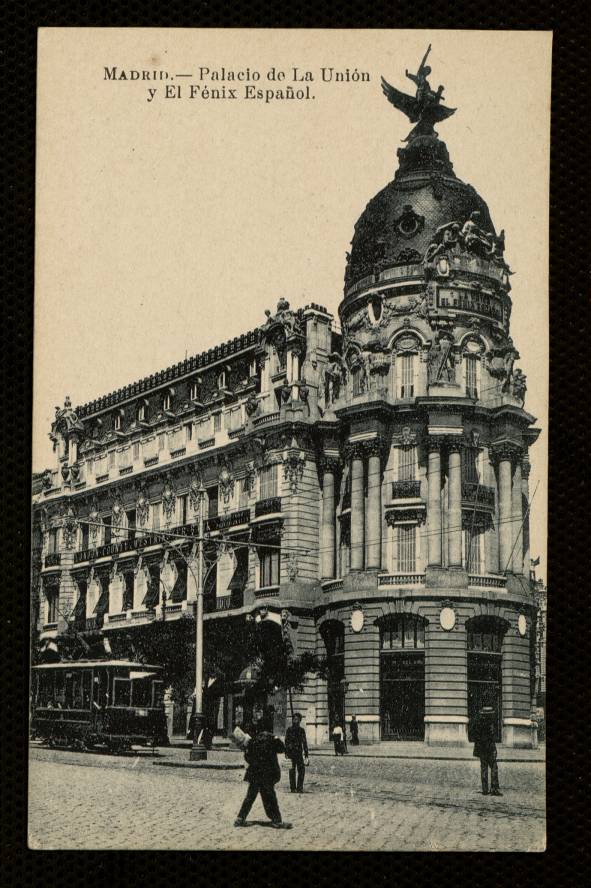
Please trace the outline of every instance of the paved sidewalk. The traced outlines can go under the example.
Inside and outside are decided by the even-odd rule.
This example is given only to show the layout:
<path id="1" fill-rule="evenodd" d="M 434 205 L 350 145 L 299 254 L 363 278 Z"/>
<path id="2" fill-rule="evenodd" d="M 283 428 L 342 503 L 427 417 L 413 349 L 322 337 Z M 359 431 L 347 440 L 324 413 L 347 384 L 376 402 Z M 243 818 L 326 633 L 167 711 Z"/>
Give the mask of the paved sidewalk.
<path id="1" fill-rule="evenodd" d="M 461 760 L 468 761 L 474 759 L 472 744 L 462 748 L 429 746 L 422 742 L 385 741 L 374 745 L 349 746 L 347 756 L 358 757 L 404 759 L 423 759 L 449 761 Z M 539 749 L 519 749 L 503 746 L 498 744 L 498 762 L 546 762 L 545 744 L 540 744 Z M 230 754 L 240 753 L 230 742 L 222 738 L 217 738 L 212 751 Z M 319 746 L 310 746 L 310 753 L 314 756 L 335 756 L 332 743 Z M 192 742 L 174 737 L 169 748 L 190 749 Z"/>

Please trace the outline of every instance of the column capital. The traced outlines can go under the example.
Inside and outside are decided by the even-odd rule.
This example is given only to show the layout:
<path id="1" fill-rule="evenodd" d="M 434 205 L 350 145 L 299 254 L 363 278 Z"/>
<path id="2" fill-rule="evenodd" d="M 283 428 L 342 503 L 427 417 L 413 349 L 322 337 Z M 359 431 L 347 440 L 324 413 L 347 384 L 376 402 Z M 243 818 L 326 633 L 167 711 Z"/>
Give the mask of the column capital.
<path id="1" fill-rule="evenodd" d="M 364 455 L 364 446 L 363 442 L 347 442 L 344 449 L 346 459 L 363 459 Z"/>
<path id="2" fill-rule="evenodd" d="M 382 457 L 387 447 L 386 439 L 382 436 L 377 436 L 377 437 L 365 442 L 364 443 L 364 450 L 367 456 L 378 456 Z"/>
<path id="3" fill-rule="evenodd" d="M 508 461 L 515 463 L 521 460 L 524 451 L 520 445 L 512 442 L 498 442 L 491 445 L 489 453 L 491 463 L 496 464 L 501 461 Z"/>
<path id="4" fill-rule="evenodd" d="M 523 456 L 521 464 L 522 468 L 522 477 L 526 480 L 528 480 L 530 475 L 531 469 L 531 464 L 528 455 Z"/>
<path id="5" fill-rule="evenodd" d="M 322 473 L 330 473 L 335 474 L 341 469 L 341 464 L 338 457 L 330 455 L 322 454 L 318 461 L 318 466 Z"/>

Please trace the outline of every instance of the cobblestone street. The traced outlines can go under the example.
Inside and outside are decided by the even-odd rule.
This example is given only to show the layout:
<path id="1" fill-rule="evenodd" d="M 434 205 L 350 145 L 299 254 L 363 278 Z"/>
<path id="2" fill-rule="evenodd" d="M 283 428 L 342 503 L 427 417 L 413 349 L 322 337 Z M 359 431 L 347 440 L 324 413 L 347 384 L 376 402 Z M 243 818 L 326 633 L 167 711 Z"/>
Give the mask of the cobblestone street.
<path id="1" fill-rule="evenodd" d="M 246 790 L 242 770 L 206 770 L 155 766 L 154 761 L 187 761 L 187 750 L 163 749 L 155 758 L 145 752 L 119 757 L 32 747 L 30 760 L 29 845 L 36 849 L 130 849 L 419 850 L 543 850 L 545 838 L 544 764 L 539 762 L 506 762 L 499 767 L 503 798 L 485 797 L 480 794 L 478 761 L 450 761 L 312 757 L 303 796 L 289 794 L 286 764 L 278 793 L 282 816 L 294 824 L 291 831 L 278 831 L 268 828 L 260 800 L 255 801 L 247 829 L 235 829 L 232 824 Z M 235 752 L 211 754 L 215 762 L 241 761 Z"/>

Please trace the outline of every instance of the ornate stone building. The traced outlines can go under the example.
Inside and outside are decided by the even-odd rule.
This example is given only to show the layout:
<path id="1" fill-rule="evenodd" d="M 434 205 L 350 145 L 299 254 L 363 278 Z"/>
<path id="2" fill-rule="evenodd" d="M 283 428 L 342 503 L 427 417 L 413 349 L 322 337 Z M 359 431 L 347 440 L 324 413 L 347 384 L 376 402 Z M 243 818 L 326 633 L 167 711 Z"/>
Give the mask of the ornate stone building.
<path id="1" fill-rule="evenodd" d="M 536 743 L 531 712 L 535 609 L 529 578 L 529 449 L 540 433 L 524 408 L 525 378 L 515 364 L 519 356 L 510 336 L 510 271 L 504 257 L 504 233 L 497 234 L 484 199 L 458 177 L 432 123 L 445 118 L 440 93 L 431 92 L 423 66 L 416 75 L 415 126 L 399 156 L 394 179 L 370 201 L 357 222 L 347 262 L 339 332 L 329 311 L 317 304 L 294 310 L 284 299 L 254 331 L 73 410 L 68 399 L 51 427 L 56 463 L 38 479 L 32 505 L 39 560 L 34 588 L 40 648 L 60 640 L 72 626 L 86 639 L 107 638 L 112 649 L 133 651 L 134 639 L 157 625 L 193 626 L 196 594 L 194 565 L 199 486 L 205 486 L 208 569 L 205 585 L 205 644 L 239 646 L 241 624 L 252 618 L 273 633 L 288 632 L 296 650 L 314 649 L 329 656 L 328 681 L 313 677 L 296 700 L 312 742 L 326 741 L 334 721 L 356 715 L 362 742 L 404 738 L 457 746 L 468 742 L 468 719 L 483 702 L 496 707 L 499 736 L 510 747 Z M 208 705 L 222 731 L 241 717 L 247 704 L 248 664 L 235 657 L 234 666 L 210 685 Z M 384 84 L 389 101 L 401 108 L 400 93 Z M 280 723 L 285 702 L 274 700 Z"/>

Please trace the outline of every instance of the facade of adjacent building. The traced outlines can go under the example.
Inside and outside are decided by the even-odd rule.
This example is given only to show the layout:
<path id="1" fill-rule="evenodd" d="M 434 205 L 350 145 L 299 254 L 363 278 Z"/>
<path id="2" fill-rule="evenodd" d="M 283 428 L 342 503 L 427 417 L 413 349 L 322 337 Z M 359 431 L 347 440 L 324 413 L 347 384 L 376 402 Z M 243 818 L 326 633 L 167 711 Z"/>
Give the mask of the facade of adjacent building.
<path id="1" fill-rule="evenodd" d="M 531 715 L 535 604 L 529 580 L 529 450 L 540 432 L 524 408 L 525 378 L 514 362 L 520 357 L 510 336 L 511 296 L 503 232 L 497 234 L 485 201 L 456 175 L 444 144 L 434 133 L 414 132 L 399 155 L 394 179 L 370 201 L 357 222 L 347 259 L 339 322 L 320 304 L 294 308 L 283 299 L 248 333 L 82 406 L 63 405 L 52 424 L 55 464 L 37 479 L 33 498 L 35 567 L 33 588 L 38 650 L 76 633 L 90 644 L 106 638 L 112 650 L 131 654 L 140 639 L 166 624 L 179 645 L 194 633 L 196 592 L 195 565 L 200 485 L 206 489 L 205 645 L 232 648 L 231 664 L 208 685 L 208 709 L 220 731 L 227 731 L 248 706 L 248 663 L 239 659 L 244 621 L 256 621 L 270 636 L 288 633 L 296 651 L 312 649 L 328 657 L 328 680 L 312 677 L 295 699 L 311 742 L 326 742 L 334 722 L 356 715 L 362 743 L 401 739 L 453 745 L 467 744 L 469 719 L 483 703 L 497 711 L 499 739 L 511 747 L 536 743 Z M 277 694 L 276 712 L 280 722 L 286 705 Z"/>

